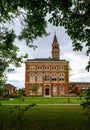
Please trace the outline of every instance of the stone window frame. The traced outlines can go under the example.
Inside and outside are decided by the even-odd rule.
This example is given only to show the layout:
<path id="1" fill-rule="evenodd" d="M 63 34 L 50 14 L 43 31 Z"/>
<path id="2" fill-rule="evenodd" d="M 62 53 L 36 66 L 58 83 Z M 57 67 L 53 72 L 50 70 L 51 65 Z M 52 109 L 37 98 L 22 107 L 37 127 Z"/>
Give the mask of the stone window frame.
<path id="1" fill-rule="evenodd" d="M 38 73 L 37 76 L 37 81 L 42 81 L 43 80 L 42 73 Z"/>
<path id="2" fill-rule="evenodd" d="M 64 85 L 60 86 L 60 92 L 63 93 L 64 91 L 64 86 L 62 86 Z"/>
<path id="3" fill-rule="evenodd" d="M 35 75 L 36 74 L 32 73 L 30 75 L 30 82 L 35 82 Z"/>
<path id="4" fill-rule="evenodd" d="M 38 92 L 42 92 L 42 86 L 39 86 L 38 88 Z"/>
<path id="5" fill-rule="evenodd" d="M 42 70 L 43 68 L 40 64 L 38 67 L 37 65 L 37 70 Z"/>
<path id="6" fill-rule="evenodd" d="M 45 71 L 50 70 L 50 66 L 46 65 L 45 64 L 44 69 Z"/>
<path id="7" fill-rule="evenodd" d="M 50 81 L 50 74 L 49 73 L 45 73 L 44 76 L 44 81 Z"/>
<path id="8" fill-rule="evenodd" d="M 52 75 L 52 81 L 57 81 L 57 75 L 58 74 L 54 73 Z"/>
<path id="9" fill-rule="evenodd" d="M 65 79 L 65 74 L 64 73 L 60 73 L 59 76 L 59 81 L 64 81 Z"/>
<path id="10" fill-rule="evenodd" d="M 57 67 L 56 66 L 52 66 L 52 70 L 55 71 L 57 70 Z"/>
<path id="11" fill-rule="evenodd" d="M 35 66 L 30 66 L 30 71 L 31 71 L 35 70 Z"/>
<path id="12" fill-rule="evenodd" d="M 57 86 L 53 86 L 53 92 L 57 92 Z"/>

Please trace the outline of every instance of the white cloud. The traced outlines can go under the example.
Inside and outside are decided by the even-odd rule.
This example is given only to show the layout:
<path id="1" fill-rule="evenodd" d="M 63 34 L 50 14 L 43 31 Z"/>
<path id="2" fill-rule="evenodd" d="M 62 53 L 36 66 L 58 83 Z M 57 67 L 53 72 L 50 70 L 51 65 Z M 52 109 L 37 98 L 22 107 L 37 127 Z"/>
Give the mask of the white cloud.
<path id="1" fill-rule="evenodd" d="M 20 88 L 24 87 L 25 83 L 25 64 L 22 64 L 22 66 L 18 68 L 17 67 L 13 73 L 12 72 L 7 74 L 7 80 L 8 78 L 7 83 L 10 83 L 14 85 L 18 88 Z"/>

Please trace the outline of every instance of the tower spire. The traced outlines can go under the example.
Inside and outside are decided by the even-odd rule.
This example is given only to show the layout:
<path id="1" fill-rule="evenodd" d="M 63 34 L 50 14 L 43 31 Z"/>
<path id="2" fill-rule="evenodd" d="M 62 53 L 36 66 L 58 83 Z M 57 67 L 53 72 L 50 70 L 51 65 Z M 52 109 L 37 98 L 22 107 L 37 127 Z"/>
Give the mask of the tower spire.
<path id="1" fill-rule="evenodd" d="M 59 61 L 60 55 L 60 51 L 58 41 L 56 35 L 56 31 L 54 34 L 54 37 L 52 45 L 52 59 L 58 59 Z"/>

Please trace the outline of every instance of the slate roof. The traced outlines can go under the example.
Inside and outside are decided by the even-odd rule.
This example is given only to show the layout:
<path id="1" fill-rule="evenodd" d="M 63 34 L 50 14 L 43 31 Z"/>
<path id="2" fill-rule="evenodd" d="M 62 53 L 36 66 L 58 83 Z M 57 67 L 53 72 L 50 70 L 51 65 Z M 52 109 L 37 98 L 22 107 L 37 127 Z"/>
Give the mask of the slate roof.
<path id="1" fill-rule="evenodd" d="M 5 83 L 3 87 L 6 88 L 17 88 L 11 84 L 7 83 L 6 85 Z"/>
<path id="2" fill-rule="evenodd" d="M 29 62 L 69 62 L 65 60 L 63 60 L 59 59 L 61 60 L 49 58 L 36 58 L 34 59 L 27 59 L 26 63 Z"/>
<path id="3" fill-rule="evenodd" d="M 90 82 L 70 82 L 70 85 L 76 85 L 80 84 L 81 85 L 86 84 L 90 85 Z"/>

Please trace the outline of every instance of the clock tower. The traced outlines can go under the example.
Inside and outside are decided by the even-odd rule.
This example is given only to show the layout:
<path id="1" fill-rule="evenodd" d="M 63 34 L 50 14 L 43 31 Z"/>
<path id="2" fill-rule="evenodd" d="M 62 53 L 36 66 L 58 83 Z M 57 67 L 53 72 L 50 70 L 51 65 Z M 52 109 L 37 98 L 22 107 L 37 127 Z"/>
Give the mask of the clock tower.
<path id="1" fill-rule="evenodd" d="M 59 46 L 56 35 L 55 33 L 52 45 L 52 59 L 54 59 L 59 60 L 60 58 L 60 51 Z"/>

